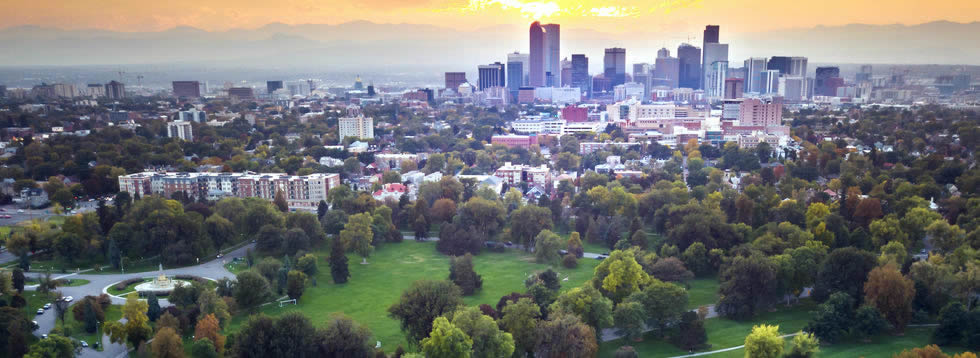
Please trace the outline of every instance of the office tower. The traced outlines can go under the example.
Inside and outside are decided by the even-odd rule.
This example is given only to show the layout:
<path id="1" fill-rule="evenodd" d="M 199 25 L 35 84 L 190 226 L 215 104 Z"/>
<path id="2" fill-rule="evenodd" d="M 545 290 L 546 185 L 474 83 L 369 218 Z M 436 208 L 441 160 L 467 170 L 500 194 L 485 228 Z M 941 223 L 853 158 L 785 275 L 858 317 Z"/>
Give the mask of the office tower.
<path id="1" fill-rule="evenodd" d="M 794 76 L 779 76 L 778 89 L 778 94 L 789 102 L 800 102 L 805 98 L 806 90 L 805 92 L 806 81 L 804 77 Z"/>
<path id="2" fill-rule="evenodd" d="M 706 43 L 703 52 L 703 59 L 707 62 L 702 62 L 702 66 L 706 71 L 702 77 L 704 78 L 702 83 L 704 83 L 703 89 L 707 92 L 708 90 L 707 84 L 707 79 L 709 75 L 708 70 L 716 68 L 713 63 L 720 62 L 726 62 L 725 69 L 726 67 L 726 75 L 715 83 L 721 83 L 721 87 L 716 88 L 716 90 L 723 90 L 723 82 L 726 77 L 727 79 L 728 44 L 712 43 Z M 721 97 L 721 92 L 718 92 L 718 97 Z"/>
<path id="3" fill-rule="evenodd" d="M 714 61 L 708 69 L 707 77 L 705 75 L 705 96 L 709 98 L 718 99 L 722 98 L 724 96 L 725 86 L 725 81 L 728 76 L 728 61 Z"/>
<path id="4" fill-rule="evenodd" d="M 570 86 L 572 69 L 571 65 L 571 61 L 569 61 L 567 57 L 561 61 L 561 71 L 560 82 L 562 87 Z"/>
<path id="5" fill-rule="evenodd" d="M 680 62 L 678 58 L 670 57 L 669 55 L 669 51 L 663 52 L 667 49 L 662 49 L 660 53 L 668 55 L 666 56 L 658 56 L 654 69 L 653 82 L 653 86 L 666 86 L 670 88 L 677 88 L 680 84 L 679 80 L 680 68 Z"/>
<path id="6" fill-rule="evenodd" d="M 860 72 L 856 74 L 855 81 L 858 83 L 870 82 L 872 77 L 872 73 L 873 73 L 871 65 L 862 65 L 860 68 Z"/>
<path id="7" fill-rule="evenodd" d="M 792 58 L 784 56 L 773 56 L 768 60 L 767 67 L 768 70 L 778 70 L 780 74 L 790 74 L 792 65 Z"/>
<path id="8" fill-rule="evenodd" d="M 78 92 L 76 86 L 73 84 L 58 83 L 53 85 L 54 96 L 65 98 L 73 98 L 78 96 Z"/>
<path id="9" fill-rule="evenodd" d="M 191 122 L 183 121 L 175 121 L 167 123 L 167 132 L 169 138 L 178 138 L 185 141 L 193 141 L 193 136 Z"/>
<path id="10" fill-rule="evenodd" d="M 279 80 L 275 81 L 267 81 L 267 94 L 271 94 L 273 93 L 277 90 L 282 89 L 284 88 L 283 81 Z"/>
<path id="11" fill-rule="evenodd" d="M 625 48 L 605 48 L 604 63 L 604 77 L 611 81 L 611 87 L 617 86 L 626 82 Z"/>
<path id="12" fill-rule="evenodd" d="M 488 65 L 482 65 L 478 67 L 478 89 L 482 91 L 492 87 L 506 87 L 505 74 L 505 66 L 499 62 Z"/>
<path id="13" fill-rule="evenodd" d="M 708 71 L 706 70 L 711 67 L 711 64 L 718 60 L 712 60 L 708 58 L 709 53 L 708 44 L 715 44 L 719 43 L 720 33 L 720 27 L 716 25 L 707 25 L 703 33 L 703 40 L 702 49 L 703 49 L 701 65 L 701 73 L 704 74 Z M 699 80 L 701 85 L 697 88 L 705 89 L 704 84 L 704 76 L 703 74 Z M 727 48 L 726 51 L 726 56 L 725 61 L 727 61 Z"/>
<path id="14" fill-rule="evenodd" d="M 561 73 L 560 60 L 560 25 L 556 24 L 547 24 L 542 26 L 545 32 L 544 43 L 544 66 L 544 70 L 546 78 L 546 85 L 552 87 L 561 87 L 560 78 Z"/>
<path id="15" fill-rule="evenodd" d="M 767 59 L 764 57 L 755 57 L 744 60 L 745 76 L 745 90 L 749 92 L 760 93 L 761 73 L 766 70 L 767 64 Z"/>
<path id="16" fill-rule="evenodd" d="M 529 55 L 525 53 L 513 52 L 515 53 L 509 53 L 507 57 L 507 62 L 521 62 L 522 64 L 523 72 L 520 77 L 521 81 L 521 86 L 525 86 L 528 84 L 530 67 Z"/>
<path id="17" fill-rule="evenodd" d="M 637 96 L 638 98 L 643 99 L 649 98 L 650 90 L 654 83 L 652 65 L 647 63 L 634 63 L 633 66 L 632 82 L 637 83 L 642 85 L 644 90 L 642 96 Z"/>
<path id="18" fill-rule="evenodd" d="M 779 80 L 780 74 L 779 70 L 773 69 L 768 70 L 760 72 L 760 80 L 758 93 L 763 94 L 772 94 L 778 92 L 779 88 Z"/>
<path id="19" fill-rule="evenodd" d="M 201 96 L 201 89 L 199 81 L 173 81 L 172 83 L 173 93 L 175 97 L 182 98 L 196 98 Z"/>
<path id="20" fill-rule="evenodd" d="M 668 57 L 670 57 L 670 50 L 666 48 L 661 48 L 657 53 L 657 58 Z"/>
<path id="21" fill-rule="evenodd" d="M 338 119 L 338 134 L 342 141 L 344 138 L 351 137 L 361 139 L 373 139 L 374 137 L 373 118 L 361 116 L 355 117 L 346 117 Z"/>
<path id="22" fill-rule="evenodd" d="M 532 87 L 543 87 L 545 83 L 545 36 L 544 31 L 539 22 L 536 21 L 531 24 L 529 32 L 530 45 L 529 52 L 529 85 Z"/>
<path id="23" fill-rule="evenodd" d="M 699 87 L 701 75 L 701 49 L 686 43 L 679 45 L 677 52 L 679 63 L 679 87 L 695 89 Z"/>
<path id="24" fill-rule="evenodd" d="M 580 89 L 587 97 L 591 91 L 591 79 L 588 72 L 589 62 L 588 57 L 583 54 L 573 54 L 571 60 L 572 71 L 571 80 L 571 87 L 576 87 Z"/>
<path id="25" fill-rule="evenodd" d="M 507 86 L 506 86 L 511 93 L 512 97 L 516 98 L 520 88 L 523 86 L 523 62 L 519 61 L 508 61 L 506 75 Z"/>
<path id="26" fill-rule="evenodd" d="M 633 76 L 634 80 L 637 76 L 641 76 L 646 75 L 650 72 L 652 66 L 648 63 L 634 63 L 633 66 Z"/>
<path id="27" fill-rule="evenodd" d="M 104 85 L 104 95 L 109 99 L 117 100 L 120 99 L 125 98 L 125 84 L 115 81 L 111 81 Z"/>
<path id="28" fill-rule="evenodd" d="M 789 75 L 792 76 L 802 77 L 806 77 L 807 71 L 807 65 L 808 61 L 807 57 L 800 57 L 791 57 L 790 60 Z"/>
<path id="29" fill-rule="evenodd" d="M 228 97 L 233 98 L 240 100 L 251 100 L 255 99 L 254 90 L 250 87 L 233 87 L 228 89 Z"/>
<path id="30" fill-rule="evenodd" d="M 467 82 L 466 76 L 466 72 L 445 72 L 444 76 L 445 88 L 450 89 L 456 91 L 461 84 Z"/>
<path id="31" fill-rule="evenodd" d="M 727 78 L 725 81 L 724 99 L 735 99 L 743 97 L 744 89 L 744 79 L 738 78 Z"/>
<path id="32" fill-rule="evenodd" d="M 205 111 L 200 111 L 196 109 L 192 109 L 187 111 L 178 111 L 178 120 L 182 121 L 202 123 L 207 122 L 207 115 Z"/>
<path id="33" fill-rule="evenodd" d="M 839 67 L 818 67 L 816 71 L 814 87 L 814 95 L 831 96 L 836 96 L 836 88 L 844 84 L 839 81 Z"/>
<path id="34" fill-rule="evenodd" d="M 93 98 L 100 98 L 106 96 L 106 90 L 109 84 L 87 84 L 87 91 L 86 95 Z"/>

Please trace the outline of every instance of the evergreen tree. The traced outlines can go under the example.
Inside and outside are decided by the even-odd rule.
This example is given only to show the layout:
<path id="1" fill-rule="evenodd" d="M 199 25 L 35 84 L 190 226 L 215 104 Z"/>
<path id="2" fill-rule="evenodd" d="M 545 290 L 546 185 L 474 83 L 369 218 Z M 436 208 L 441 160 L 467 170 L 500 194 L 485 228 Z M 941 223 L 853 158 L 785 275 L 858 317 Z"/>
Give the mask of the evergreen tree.
<path id="1" fill-rule="evenodd" d="M 111 266 L 116 269 L 120 269 L 122 257 L 121 252 L 115 240 L 111 239 L 110 238 L 108 246 L 108 255 L 109 261 Z"/>
<path id="2" fill-rule="evenodd" d="M 84 310 L 84 328 L 86 332 L 91 333 L 96 332 L 98 325 L 98 321 L 97 316 L 93 308 L 92 304 L 86 304 Z"/>
<path id="3" fill-rule="evenodd" d="M 318 203 L 317 212 L 318 219 L 322 219 L 325 214 L 329 210 L 328 205 L 325 200 L 322 200 Z"/>
<path id="4" fill-rule="evenodd" d="M 162 312 L 160 304 L 158 298 L 154 292 L 150 292 L 147 298 L 148 307 L 147 312 L 147 316 L 151 322 L 155 322 L 160 316 Z"/>
<path id="5" fill-rule="evenodd" d="M 348 260 L 342 243 L 338 239 L 334 239 L 331 245 L 331 252 L 329 258 L 329 264 L 334 283 L 338 284 L 347 282 L 350 275 L 348 267 Z"/>

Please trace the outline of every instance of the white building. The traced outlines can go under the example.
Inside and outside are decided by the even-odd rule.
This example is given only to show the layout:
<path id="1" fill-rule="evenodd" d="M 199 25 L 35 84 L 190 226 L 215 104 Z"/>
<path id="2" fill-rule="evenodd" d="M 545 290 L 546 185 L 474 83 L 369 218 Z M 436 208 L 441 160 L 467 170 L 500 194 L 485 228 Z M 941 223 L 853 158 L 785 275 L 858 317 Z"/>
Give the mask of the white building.
<path id="1" fill-rule="evenodd" d="M 178 119 L 182 121 L 203 123 L 207 121 L 207 117 L 206 112 L 195 109 L 192 109 L 188 111 L 182 111 L 178 112 Z"/>
<path id="2" fill-rule="evenodd" d="M 640 99 L 644 99 L 645 87 L 642 83 L 632 82 L 622 84 L 614 87 L 614 101 L 621 101 L 632 98 Z"/>
<path id="3" fill-rule="evenodd" d="M 177 121 L 169 122 L 167 126 L 168 137 L 173 138 L 178 138 L 185 141 L 193 141 L 193 136 L 191 122 L 183 121 Z"/>
<path id="4" fill-rule="evenodd" d="M 348 137 L 352 137 L 360 139 L 374 139 L 374 126 L 373 119 L 369 117 L 362 117 L 346 117 L 340 118 L 338 122 L 339 132 L 339 137 L 341 140 Z"/>

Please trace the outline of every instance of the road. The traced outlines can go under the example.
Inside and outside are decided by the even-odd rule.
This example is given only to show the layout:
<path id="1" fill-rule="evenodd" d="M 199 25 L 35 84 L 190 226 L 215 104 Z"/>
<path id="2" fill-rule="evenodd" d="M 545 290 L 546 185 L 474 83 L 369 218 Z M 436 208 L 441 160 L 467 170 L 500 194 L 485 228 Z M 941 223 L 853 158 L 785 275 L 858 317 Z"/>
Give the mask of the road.
<path id="1" fill-rule="evenodd" d="M 52 276 L 57 279 L 82 279 L 91 281 L 87 284 L 75 287 L 58 287 L 63 296 L 72 296 L 76 302 L 88 295 L 99 296 L 109 285 L 131 278 L 157 276 L 159 272 L 144 272 L 140 273 L 120 274 L 92 274 L 80 273 Z M 226 278 L 234 278 L 233 274 L 224 268 L 224 264 L 238 257 L 244 257 L 246 250 L 254 246 L 254 244 L 249 244 L 243 247 L 227 253 L 222 259 L 217 259 L 194 266 L 163 270 L 164 274 L 169 276 L 180 275 L 193 275 L 213 279 Z M 84 348 L 80 357 L 114 357 L 127 353 L 127 347 L 123 344 L 112 344 L 107 337 L 103 337 L 104 352 L 99 352 L 90 348 Z M 56 313 L 53 308 L 33 318 L 38 323 L 39 327 L 34 333 L 39 336 L 43 333 L 49 333 L 55 326 Z M 112 296 L 112 304 L 124 304 L 126 299 Z M 163 308 L 170 305 L 165 299 L 161 299 L 160 303 Z M 43 273 L 32 272 L 27 275 L 37 277 Z M 35 290 L 37 285 L 25 287 L 29 290 Z"/>

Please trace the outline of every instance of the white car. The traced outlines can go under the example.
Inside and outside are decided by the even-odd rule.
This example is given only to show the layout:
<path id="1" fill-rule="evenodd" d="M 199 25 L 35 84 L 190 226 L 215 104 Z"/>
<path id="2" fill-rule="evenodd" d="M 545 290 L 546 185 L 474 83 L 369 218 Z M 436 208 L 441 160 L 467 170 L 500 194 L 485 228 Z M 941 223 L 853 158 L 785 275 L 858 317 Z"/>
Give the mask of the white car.
<path id="1" fill-rule="evenodd" d="M 81 341 L 80 342 L 82 347 L 87 347 L 89 346 L 87 342 L 83 340 Z"/>
<path id="2" fill-rule="evenodd" d="M 52 304 L 51 303 L 47 303 L 43 306 L 43 310 L 44 309 L 46 310 L 51 308 L 52 306 Z"/>
<path id="3" fill-rule="evenodd" d="M 73 297 L 72 296 L 68 296 L 64 298 L 64 301 L 67 302 L 71 302 L 73 301 Z"/>
<path id="4" fill-rule="evenodd" d="M 24 210 L 22 209 L 18 209 L 18 211 L 16 212 L 20 213 L 24 213 Z"/>

